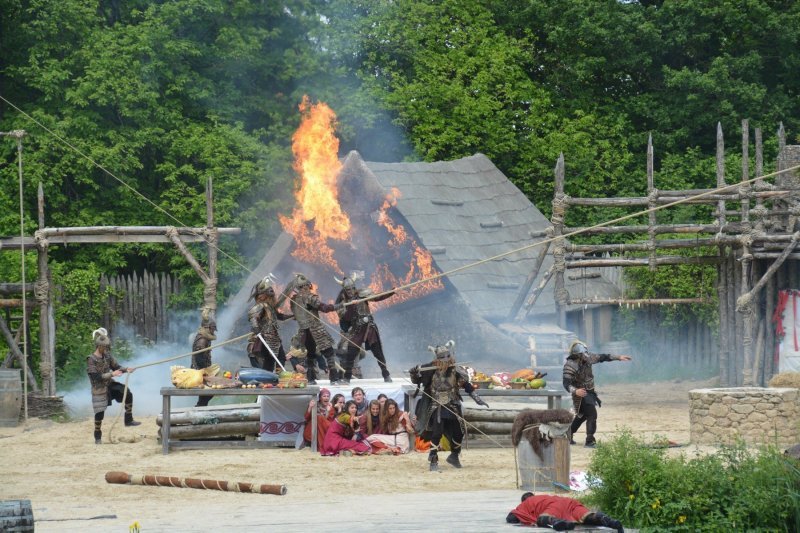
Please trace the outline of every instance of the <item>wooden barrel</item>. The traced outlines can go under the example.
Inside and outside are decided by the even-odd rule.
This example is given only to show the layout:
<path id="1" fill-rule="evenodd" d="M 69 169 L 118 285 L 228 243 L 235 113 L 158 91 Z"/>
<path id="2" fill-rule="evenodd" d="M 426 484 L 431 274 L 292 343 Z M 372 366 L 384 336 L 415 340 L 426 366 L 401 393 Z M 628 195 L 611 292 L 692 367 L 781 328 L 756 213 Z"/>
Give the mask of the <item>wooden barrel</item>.
<path id="1" fill-rule="evenodd" d="M 7 427 L 13 427 L 19 425 L 19 420 L 23 394 L 20 374 L 20 370 L 17 369 L 13 370 L 0 370 L 0 426 Z"/>
<path id="2" fill-rule="evenodd" d="M 34 520 L 30 500 L 5 500 L 0 502 L 0 531 L 10 533 L 21 533 L 34 532 Z"/>
<path id="3" fill-rule="evenodd" d="M 519 476 L 518 489 L 535 492 L 564 492 L 563 487 L 569 487 L 570 455 L 569 440 L 565 437 L 555 437 L 551 442 L 541 441 L 542 458 L 536 455 L 527 439 L 522 439 L 517 446 L 517 463 Z"/>

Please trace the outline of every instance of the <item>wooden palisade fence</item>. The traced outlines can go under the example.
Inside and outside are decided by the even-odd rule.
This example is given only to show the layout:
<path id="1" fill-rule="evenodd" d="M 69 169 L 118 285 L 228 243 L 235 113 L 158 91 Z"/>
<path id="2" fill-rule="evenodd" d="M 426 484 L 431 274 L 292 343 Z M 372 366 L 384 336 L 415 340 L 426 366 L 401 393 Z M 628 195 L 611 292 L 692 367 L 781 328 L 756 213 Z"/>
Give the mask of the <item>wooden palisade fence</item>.
<path id="1" fill-rule="evenodd" d="M 724 191 L 712 193 L 713 189 L 677 190 L 658 190 L 654 179 L 652 135 L 647 148 L 647 197 L 573 198 L 564 193 L 565 174 L 563 153 L 559 158 L 555 170 L 555 193 L 553 201 L 552 228 L 531 235 L 535 237 L 562 236 L 580 230 L 583 235 L 630 235 L 634 242 L 623 244 L 572 244 L 560 238 L 552 243 L 554 266 L 544 279 L 554 278 L 557 315 L 560 327 L 566 327 L 566 307 L 571 304 L 611 303 L 587 299 L 572 299 L 565 287 L 564 277 L 568 269 L 647 266 L 652 270 L 667 265 L 716 264 L 716 285 L 719 302 L 719 336 L 714 351 L 699 358 L 718 363 L 721 386 L 763 384 L 779 370 L 773 365 L 777 341 L 771 321 L 780 289 L 800 289 L 799 232 L 797 222 L 800 211 L 798 174 L 794 167 L 800 164 L 800 146 L 787 146 L 782 123 L 778 131 L 779 150 L 776 177 L 770 182 L 759 179 L 750 183 L 741 183 L 764 175 L 761 129 L 754 130 L 755 168 L 751 170 L 750 156 L 751 133 L 748 121 L 742 121 L 742 178 Z M 676 224 L 658 224 L 658 212 L 649 212 L 646 224 L 575 228 L 565 227 L 565 215 L 568 208 L 587 206 L 596 207 L 637 207 L 643 210 L 679 201 L 697 205 L 703 204 L 715 206 L 714 218 L 704 223 Z M 717 124 L 716 188 L 731 185 L 726 179 L 722 125 Z M 682 304 L 704 301 L 701 294 L 696 299 L 620 300 L 619 304 Z M 709 334 L 694 332 L 693 349 L 709 350 Z M 669 255 L 669 250 L 694 248 L 694 255 Z M 527 299 L 526 306 L 529 310 L 538 294 L 535 290 Z M 656 238 L 667 235 L 684 236 L 695 235 L 694 239 Z M 717 248 L 715 254 L 702 253 L 701 249 Z M 675 354 L 681 364 L 688 356 Z"/>

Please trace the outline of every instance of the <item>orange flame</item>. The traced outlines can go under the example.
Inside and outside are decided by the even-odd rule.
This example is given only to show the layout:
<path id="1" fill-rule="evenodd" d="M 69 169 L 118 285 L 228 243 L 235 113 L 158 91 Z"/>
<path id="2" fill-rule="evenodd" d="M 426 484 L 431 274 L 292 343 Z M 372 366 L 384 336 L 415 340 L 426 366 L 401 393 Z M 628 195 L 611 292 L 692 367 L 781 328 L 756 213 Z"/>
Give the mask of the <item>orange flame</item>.
<path id="1" fill-rule="evenodd" d="M 300 177 L 299 187 L 295 194 L 297 204 L 290 217 L 280 216 L 280 221 L 284 229 L 294 237 L 296 245 L 292 255 L 302 262 L 324 265 L 339 274 L 344 274 L 329 243 L 329 239 L 347 242 L 351 239 L 351 221 L 339 204 L 338 177 L 342 167 L 338 157 L 339 140 L 334 135 L 336 115 L 325 103 L 311 105 L 305 96 L 299 108 L 303 117 L 299 127 L 292 137 L 292 146 L 295 159 L 294 167 Z M 438 272 L 434 266 L 431 254 L 419 246 L 402 225 L 394 222 L 389 213 L 389 209 L 396 206 L 401 194 L 397 188 L 392 188 L 379 211 L 377 221 L 391 236 L 386 246 L 395 251 L 396 258 L 409 252 L 411 256 L 405 276 L 395 276 L 387 264 L 377 265 L 370 281 L 370 288 L 377 293 L 435 276 Z M 444 288 L 441 278 L 436 278 L 414 286 L 385 301 L 372 303 L 375 311 Z M 337 318 L 334 312 L 324 316 L 333 323 Z"/>
<path id="2" fill-rule="evenodd" d="M 301 179 L 300 187 L 295 194 L 298 204 L 293 211 L 291 218 L 280 215 L 280 221 L 285 231 L 293 235 L 297 245 L 291 254 L 301 261 L 325 265 L 334 269 L 338 273 L 342 274 L 333 256 L 333 251 L 328 244 L 328 239 L 347 241 L 350 234 L 350 219 L 342 210 L 338 200 L 337 178 L 342 166 L 338 158 L 339 141 L 334 134 L 336 115 L 325 103 L 310 105 L 305 95 L 299 108 L 303 118 L 292 139 L 292 147 L 295 160 L 294 167 Z"/>

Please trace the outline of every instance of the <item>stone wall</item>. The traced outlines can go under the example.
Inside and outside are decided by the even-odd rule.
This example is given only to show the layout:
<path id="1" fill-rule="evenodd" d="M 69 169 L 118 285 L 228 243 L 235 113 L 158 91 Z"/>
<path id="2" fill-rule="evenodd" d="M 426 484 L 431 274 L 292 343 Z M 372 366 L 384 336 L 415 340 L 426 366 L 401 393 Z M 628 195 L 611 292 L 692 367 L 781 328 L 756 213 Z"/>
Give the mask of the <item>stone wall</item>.
<path id="1" fill-rule="evenodd" d="M 751 444 L 769 443 L 781 446 L 789 446 L 800 442 L 800 389 L 787 388 L 739 387 L 735 388 L 698 389 L 689 391 L 690 401 L 690 439 L 693 444 L 710 444 L 714 445 L 729 444 L 740 438 Z"/>

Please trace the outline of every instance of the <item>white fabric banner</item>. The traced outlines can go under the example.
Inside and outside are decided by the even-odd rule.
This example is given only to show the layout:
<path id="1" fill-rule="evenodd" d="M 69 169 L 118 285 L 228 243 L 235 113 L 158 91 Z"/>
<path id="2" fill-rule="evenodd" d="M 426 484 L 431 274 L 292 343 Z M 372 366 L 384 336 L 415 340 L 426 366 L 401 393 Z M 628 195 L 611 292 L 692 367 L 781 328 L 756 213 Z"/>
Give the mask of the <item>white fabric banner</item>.
<path id="1" fill-rule="evenodd" d="M 259 441 L 280 442 L 292 445 L 296 443 L 298 438 L 302 439 L 302 433 L 304 425 L 304 417 L 310 398 L 301 396 L 275 396 L 263 395 L 259 397 L 261 405 L 261 412 L 259 434 Z"/>
<path id="2" fill-rule="evenodd" d="M 781 298 L 787 298 L 785 308 L 782 317 L 782 326 L 784 331 L 784 335 L 779 344 L 779 357 L 778 372 L 800 372 L 800 300 L 800 292 L 793 290 L 783 290 L 779 292 Z"/>

